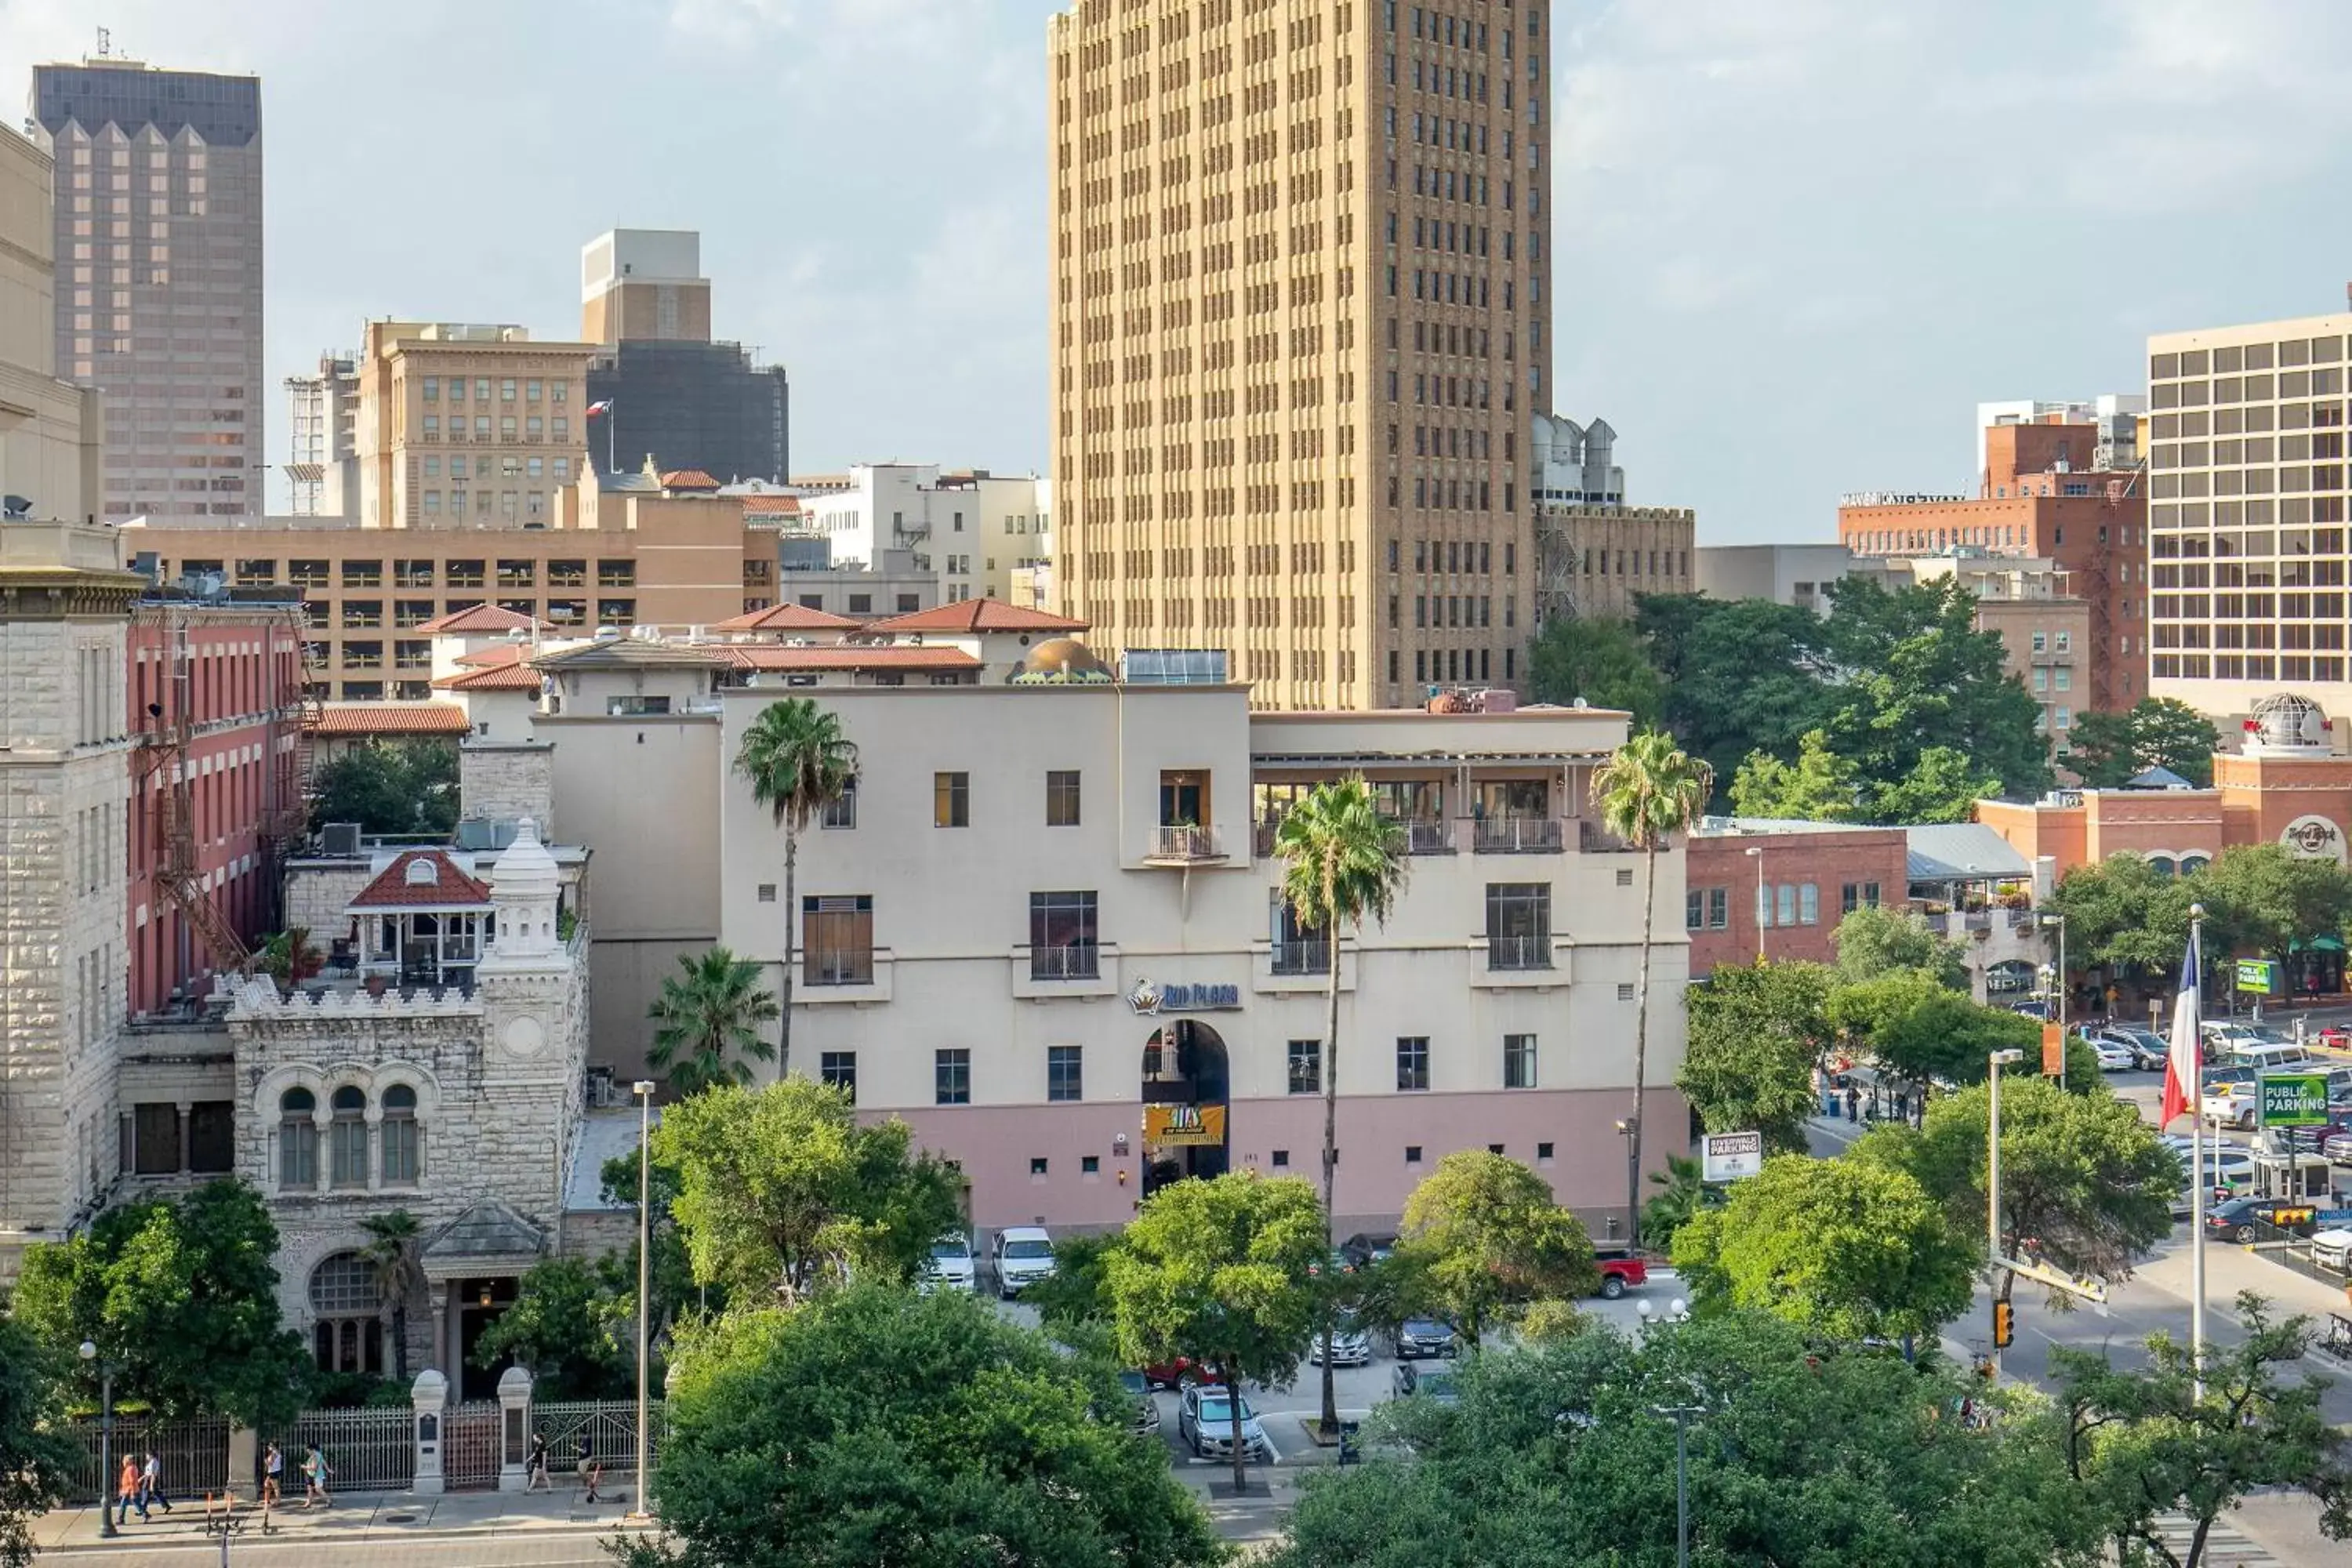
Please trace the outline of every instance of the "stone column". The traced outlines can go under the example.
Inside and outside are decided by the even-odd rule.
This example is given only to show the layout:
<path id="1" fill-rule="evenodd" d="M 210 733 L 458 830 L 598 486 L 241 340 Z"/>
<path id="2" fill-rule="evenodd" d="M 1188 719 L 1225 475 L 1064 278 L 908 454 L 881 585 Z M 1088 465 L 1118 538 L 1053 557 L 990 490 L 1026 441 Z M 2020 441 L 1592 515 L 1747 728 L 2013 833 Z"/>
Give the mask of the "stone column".
<path id="1" fill-rule="evenodd" d="M 413 1490 L 419 1495 L 442 1495 L 446 1489 L 444 1467 L 445 1433 L 444 1425 L 448 1391 L 447 1382 L 441 1373 L 429 1369 L 418 1374 L 412 1386 L 412 1401 L 415 1416 L 415 1461 Z"/>
<path id="2" fill-rule="evenodd" d="M 501 1374 L 497 1391 L 501 1411 L 501 1466 L 498 1489 L 502 1492 L 522 1492 L 528 1485 L 527 1460 L 530 1445 L 533 1380 L 527 1369 L 512 1365 Z"/>
<path id="3" fill-rule="evenodd" d="M 431 1364 L 433 1368 L 445 1371 L 449 1368 L 451 1343 L 448 1331 L 449 1285 L 446 1282 L 435 1281 L 428 1283 L 433 1342 Z"/>

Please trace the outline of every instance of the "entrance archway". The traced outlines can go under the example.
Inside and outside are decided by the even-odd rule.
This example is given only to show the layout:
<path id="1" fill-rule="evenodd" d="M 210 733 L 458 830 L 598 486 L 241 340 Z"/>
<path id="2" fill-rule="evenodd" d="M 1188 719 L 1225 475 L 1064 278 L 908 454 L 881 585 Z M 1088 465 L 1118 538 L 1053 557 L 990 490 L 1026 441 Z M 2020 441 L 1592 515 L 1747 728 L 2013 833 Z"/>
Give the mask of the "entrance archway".
<path id="1" fill-rule="evenodd" d="M 1144 1110 L 1142 1195 L 1148 1197 L 1161 1185 L 1191 1177 L 1214 1177 L 1229 1169 L 1230 1131 L 1227 1110 L 1230 1094 L 1229 1058 L 1223 1037 L 1209 1025 L 1190 1017 L 1164 1022 L 1148 1039 L 1143 1048 L 1142 1097 Z"/>

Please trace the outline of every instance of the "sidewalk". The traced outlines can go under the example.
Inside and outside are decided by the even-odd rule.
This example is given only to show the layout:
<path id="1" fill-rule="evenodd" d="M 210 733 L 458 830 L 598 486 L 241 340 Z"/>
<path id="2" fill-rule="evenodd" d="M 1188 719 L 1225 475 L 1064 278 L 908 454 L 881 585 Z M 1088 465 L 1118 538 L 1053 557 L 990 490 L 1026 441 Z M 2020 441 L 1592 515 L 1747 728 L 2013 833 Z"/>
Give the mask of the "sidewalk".
<path id="1" fill-rule="evenodd" d="M 2352 1305 L 2344 1292 L 2259 1255 L 2254 1249 L 2236 1244 L 2209 1241 L 2206 1249 L 2208 1310 L 2236 1321 L 2234 1302 L 2240 1291 L 2252 1290 L 2268 1299 L 2282 1314 L 2305 1314 L 2317 1318 L 2323 1330 L 2328 1314 L 2352 1316 Z M 2147 1259 L 2134 1269 L 2139 1279 L 2186 1301 L 2191 1297 L 2191 1248 L 2185 1243 Z"/>
<path id="2" fill-rule="evenodd" d="M 236 1537 L 242 1542 L 316 1541 L 324 1562 L 328 1547 L 424 1536 L 434 1539 L 613 1532 L 634 1500 L 635 1489 L 625 1476 L 594 1505 L 584 1504 L 578 1484 L 549 1493 L 460 1492 L 436 1497 L 403 1492 L 338 1492 L 331 1507 L 304 1510 L 297 1503 L 273 1509 L 266 1523 L 257 1506 L 240 1497 L 236 1512 Z M 204 1496 L 174 1500 L 171 1513 L 156 1508 L 146 1521 L 134 1513 L 112 1541 L 100 1537 L 99 1510 L 88 1507 L 60 1510 L 41 1516 L 33 1525 L 34 1541 L 40 1553 L 109 1552 L 186 1545 L 207 1537 Z"/>

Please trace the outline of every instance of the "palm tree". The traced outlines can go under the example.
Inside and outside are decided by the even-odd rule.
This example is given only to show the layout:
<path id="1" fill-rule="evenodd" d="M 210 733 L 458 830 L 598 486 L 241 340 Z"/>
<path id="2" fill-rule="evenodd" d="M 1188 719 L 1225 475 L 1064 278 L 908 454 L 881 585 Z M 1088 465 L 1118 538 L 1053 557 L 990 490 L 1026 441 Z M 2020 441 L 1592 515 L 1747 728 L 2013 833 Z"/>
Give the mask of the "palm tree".
<path id="1" fill-rule="evenodd" d="M 785 840 L 784 909 L 786 930 L 783 951 L 779 1063 L 779 1073 L 789 1070 L 795 936 L 797 932 L 796 857 L 798 837 L 822 810 L 843 798 L 856 784 L 858 748 L 844 735 L 837 714 L 819 709 L 812 699 L 787 699 L 763 710 L 744 732 L 734 763 L 735 771 L 750 784 L 755 801 L 769 807 Z"/>
<path id="2" fill-rule="evenodd" d="M 372 1238 L 361 1254 L 373 1268 L 379 1293 L 389 1305 L 394 1379 L 404 1385 L 408 1377 L 405 1337 L 407 1303 L 422 1275 L 419 1258 L 423 1228 L 415 1215 L 404 1208 L 362 1218 L 359 1225 Z"/>
<path id="3" fill-rule="evenodd" d="M 1367 916 L 1384 923 L 1406 874 L 1404 828 L 1380 813 L 1370 787 L 1360 774 L 1316 786 L 1292 806 L 1277 826 L 1274 852 L 1285 863 L 1282 895 L 1302 930 L 1322 932 L 1328 944 L 1327 1029 L 1321 1072 L 1325 1110 L 1322 1159 L 1324 1244 L 1328 1269 L 1334 1215 L 1337 1058 L 1340 979 L 1339 934 L 1344 924 L 1359 935 Z M 1328 1437 L 1339 1429 L 1332 1365 L 1328 1353 L 1321 1366 L 1321 1431 Z M 1328 1331 L 1329 1301 L 1320 1296 L 1318 1331 Z"/>
<path id="4" fill-rule="evenodd" d="M 1633 736 L 1593 776 L 1591 796 L 1606 827 L 1645 855 L 1645 884 L 1638 991 L 1633 1113 L 1626 1127 L 1631 1168 L 1639 1171 L 1643 1131 L 1643 1096 L 1646 1069 L 1646 1029 L 1649 1008 L 1657 853 L 1672 834 L 1685 831 L 1703 813 L 1713 789 L 1709 764 L 1685 753 L 1668 732 L 1652 730 Z M 1639 1244 L 1639 1215 L 1636 1196 L 1630 1193 L 1627 1221 L 1630 1244 Z"/>
<path id="5" fill-rule="evenodd" d="M 650 1068 L 663 1074 L 675 1094 L 690 1095 L 730 1082 L 749 1085 L 754 1073 L 743 1058 L 768 1061 L 777 1055 L 759 1026 L 776 1019 L 781 1010 L 775 998 L 763 988 L 760 965 L 736 957 L 724 946 L 716 946 L 698 955 L 679 958 L 680 974 L 666 977 L 647 1016 L 656 1026 L 646 1059 Z"/>

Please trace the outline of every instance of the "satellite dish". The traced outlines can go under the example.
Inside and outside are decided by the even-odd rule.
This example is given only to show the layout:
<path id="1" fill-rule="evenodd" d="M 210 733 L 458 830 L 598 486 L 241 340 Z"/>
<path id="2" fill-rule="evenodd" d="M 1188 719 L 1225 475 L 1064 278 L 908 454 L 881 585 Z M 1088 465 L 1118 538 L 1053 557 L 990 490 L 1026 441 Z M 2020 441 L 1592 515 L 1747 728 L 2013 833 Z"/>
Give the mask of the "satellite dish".
<path id="1" fill-rule="evenodd" d="M 12 521 L 28 521 L 33 503 L 30 498 L 11 493 L 0 498 L 0 520 Z"/>

